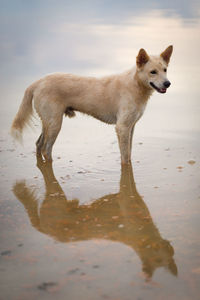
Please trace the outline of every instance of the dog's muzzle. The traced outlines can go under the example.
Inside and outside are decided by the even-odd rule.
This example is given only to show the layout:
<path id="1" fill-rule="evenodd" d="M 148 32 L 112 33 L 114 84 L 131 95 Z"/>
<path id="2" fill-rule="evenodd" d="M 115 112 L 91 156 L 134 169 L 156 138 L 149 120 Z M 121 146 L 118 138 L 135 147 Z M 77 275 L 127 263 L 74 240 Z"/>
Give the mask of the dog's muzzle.
<path id="1" fill-rule="evenodd" d="M 159 88 L 152 82 L 150 82 L 150 84 L 154 89 L 160 93 L 166 93 L 167 87 L 168 89 L 171 84 L 169 81 L 165 81 L 163 84 L 163 88 Z"/>

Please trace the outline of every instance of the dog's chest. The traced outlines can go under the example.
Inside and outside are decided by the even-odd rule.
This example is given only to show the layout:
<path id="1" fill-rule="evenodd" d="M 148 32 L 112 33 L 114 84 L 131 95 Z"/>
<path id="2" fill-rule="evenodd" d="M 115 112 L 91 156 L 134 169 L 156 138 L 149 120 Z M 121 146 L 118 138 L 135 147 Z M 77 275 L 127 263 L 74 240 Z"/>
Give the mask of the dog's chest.
<path id="1" fill-rule="evenodd" d="M 139 113 L 140 117 L 142 116 L 146 108 L 146 104 L 148 104 L 146 102 L 141 105 L 138 113 Z"/>
<path id="2" fill-rule="evenodd" d="M 137 122 L 142 116 L 145 110 L 146 106 L 146 102 L 142 104 L 137 107 L 134 114 L 136 116 L 134 118 L 136 119 L 133 121 Z"/>

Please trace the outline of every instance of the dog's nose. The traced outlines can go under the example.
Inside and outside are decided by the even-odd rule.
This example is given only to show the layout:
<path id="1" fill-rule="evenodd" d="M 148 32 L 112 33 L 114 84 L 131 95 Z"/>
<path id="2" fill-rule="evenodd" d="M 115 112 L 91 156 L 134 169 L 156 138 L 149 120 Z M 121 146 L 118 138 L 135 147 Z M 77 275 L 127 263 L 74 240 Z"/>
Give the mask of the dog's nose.
<path id="1" fill-rule="evenodd" d="M 171 84 L 169 81 L 165 81 L 163 85 L 164 85 L 164 87 L 168 88 Z"/>

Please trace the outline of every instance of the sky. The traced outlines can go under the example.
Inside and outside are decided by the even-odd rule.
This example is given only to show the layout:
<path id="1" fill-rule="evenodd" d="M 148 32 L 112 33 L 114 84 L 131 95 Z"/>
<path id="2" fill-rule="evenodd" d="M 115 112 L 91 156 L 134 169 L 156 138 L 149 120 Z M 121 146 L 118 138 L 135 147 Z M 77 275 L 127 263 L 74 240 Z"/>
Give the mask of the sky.
<path id="1" fill-rule="evenodd" d="M 1 1 L 0 20 L 0 54 L 1 76 L 23 76 L 24 70 L 28 76 L 51 72 L 56 70 L 73 72 L 73 70 L 85 73 L 84 69 L 88 68 L 87 72 L 95 72 L 99 74 L 109 71 L 114 72 L 121 68 L 126 67 L 129 62 L 125 62 L 129 57 L 131 50 L 134 56 L 139 47 L 147 46 L 153 51 L 156 45 L 159 51 L 159 40 L 163 39 L 161 46 L 168 46 L 176 32 L 177 26 L 190 26 L 199 19 L 200 5 L 197 1 L 155 1 L 144 0 L 140 1 L 126 0 L 122 1 L 116 0 L 97 0 L 73 1 L 37 0 L 33 1 L 21 0 Z M 167 31 L 160 37 L 160 29 Z M 118 57 L 123 55 L 127 56 L 123 59 Z M 121 51 L 126 47 L 127 51 Z M 120 62 L 116 61 L 117 57 Z"/>
<path id="2" fill-rule="evenodd" d="M 145 48 L 149 54 L 159 54 L 170 44 L 175 45 L 169 69 L 169 78 L 172 83 L 171 89 L 173 105 L 181 106 L 191 98 L 193 104 L 191 118 L 197 119 L 199 108 L 199 90 L 200 80 L 199 75 L 200 63 L 198 59 L 200 46 L 200 2 L 194 0 L 170 1 L 144 0 L 140 1 L 126 0 L 84 0 L 69 1 L 41 0 L 30 1 L 24 0 L 8 0 L 4 1 L 0 0 L 0 73 L 1 103 L 9 105 L 3 105 L 3 110 L 13 110 L 13 115 L 16 110 L 26 87 L 39 78 L 49 73 L 58 72 L 74 73 L 82 75 L 101 76 L 122 72 L 134 66 L 136 57 L 140 48 Z"/>

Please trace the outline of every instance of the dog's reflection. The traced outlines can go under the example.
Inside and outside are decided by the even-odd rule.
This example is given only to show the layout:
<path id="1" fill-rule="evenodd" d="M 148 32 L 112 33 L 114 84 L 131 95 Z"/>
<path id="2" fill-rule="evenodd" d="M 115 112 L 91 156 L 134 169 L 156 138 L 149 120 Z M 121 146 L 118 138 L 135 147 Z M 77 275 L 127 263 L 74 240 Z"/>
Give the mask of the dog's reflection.
<path id="1" fill-rule="evenodd" d="M 177 268 L 173 258 L 174 252 L 173 248 L 168 241 L 162 238 L 152 219 L 149 211 L 142 198 L 137 191 L 134 180 L 131 166 L 122 167 L 120 185 L 120 191 L 116 194 L 108 194 L 96 200 L 91 205 L 79 205 L 78 199 L 68 201 L 61 187 L 55 177 L 51 163 L 46 164 L 38 160 L 38 167 L 43 175 L 46 188 L 46 194 L 43 202 L 39 210 L 35 195 L 31 188 L 27 187 L 25 181 L 17 182 L 13 188 L 14 193 L 19 200 L 24 206 L 30 219 L 32 225 L 39 231 L 48 235 L 61 242 L 81 241 L 92 239 L 104 239 L 121 242 L 133 248 L 140 258 L 142 263 L 142 269 L 147 279 L 152 277 L 155 270 L 160 267 L 165 267 L 172 275 L 177 275 Z"/>

